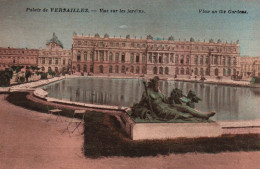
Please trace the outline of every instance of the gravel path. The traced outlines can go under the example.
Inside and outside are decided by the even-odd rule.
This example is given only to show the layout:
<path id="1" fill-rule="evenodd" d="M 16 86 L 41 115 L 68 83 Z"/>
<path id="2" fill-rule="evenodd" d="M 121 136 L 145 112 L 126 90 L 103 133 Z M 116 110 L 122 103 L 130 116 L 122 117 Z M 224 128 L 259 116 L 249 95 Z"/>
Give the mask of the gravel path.
<path id="1" fill-rule="evenodd" d="M 5 95 L 1 94 L 0 97 L 0 169 L 82 169 L 113 169 L 139 168 L 146 169 L 156 168 L 167 169 L 185 169 L 189 168 L 200 169 L 219 169 L 223 168 L 242 169 L 260 168 L 258 161 L 260 157 L 260 152 L 247 152 L 208 154 L 191 153 L 166 156 L 149 157 L 133 158 L 117 157 L 94 159 L 88 159 L 84 157 L 82 152 L 83 140 L 83 136 L 76 132 L 73 135 L 68 132 L 63 133 L 64 129 L 66 129 L 67 121 L 66 123 L 67 118 L 62 117 L 63 122 L 54 120 L 54 118 L 47 122 L 49 115 L 21 108 L 11 104 L 4 100 Z M 80 130 L 83 130 L 82 125 Z"/>

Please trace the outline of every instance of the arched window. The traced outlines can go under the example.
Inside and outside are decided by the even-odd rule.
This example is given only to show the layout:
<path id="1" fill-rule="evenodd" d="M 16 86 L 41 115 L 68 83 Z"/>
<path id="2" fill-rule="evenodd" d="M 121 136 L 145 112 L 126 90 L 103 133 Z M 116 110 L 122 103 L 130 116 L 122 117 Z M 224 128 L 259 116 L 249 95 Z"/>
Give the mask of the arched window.
<path id="1" fill-rule="evenodd" d="M 113 73 L 113 66 L 111 64 L 109 67 L 109 73 Z"/>
<path id="2" fill-rule="evenodd" d="M 189 75 L 190 73 L 189 68 L 186 68 L 186 74 Z"/>
<path id="3" fill-rule="evenodd" d="M 119 53 L 116 53 L 116 62 L 119 62 Z"/>
<path id="4" fill-rule="evenodd" d="M 153 73 L 156 74 L 157 74 L 157 70 L 158 72 L 157 67 L 154 67 L 153 69 Z"/>
<path id="5" fill-rule="evenodd" d="M 117 64 L 115 67 L 115 72 L 118 73 L 119 73 L 119 66 Z"/>
<path id="6" fill-rule="evenodd" d="M 195 58 L 194 62 L 195 60 L 195 64 L 198 64 L 198 56 L 196 54 Z"/>
<path id="7" fill-rule="evenodd" d="M 226 58 L 227 57 L 223 56 L 223 65 L 226 65 Z"/>
<path id="8" fill-rule="evenodd" d="M 165 67 L 165 74 L 168 75 L 169 73 L 169 68 L 167 67 Z"/>
<path id="9" fill-rule="evenodd" d="M 186 57 L 186 64 L 189 64 L 189 59 L 190 59 L 188 54 Z"/>
<path id="10" fill-rule="evenodd" d="M 202 65 L 204 62 L 204 57 L 202 56 L 200 56 L 200 64 Z"/>
<path id="11" fill-rule="evenodd" d="M 181 71 L 181 75 L 184 75 L 184 68 L 182 66 Z"/>
<path id="12" fill-rule="evenodd" d="M 123 62 L 124 64 L 125 60 L 125 53 L 122 53 L 121 58 L 121 62 Z"/>
<path id="13" fill-rule="evenodd" d="M 94 68 L 93 65 L 90 65 L 90 72 L 93 73 L 94 72 Z"/>
<path id="14" fill-rule="evenodd" d="M 146 74 L 146 66 L 143 66 L 142 69 L 142 73 L 145 74 Z"/>
<path id="15" fill-rule="evenodd" d="M 145 63 L 146 61 L 146 56 L 143 52 L 142 57 L 142 62 Z"/>
<path id="16" fill-rule="evenodd" d="M 109 54 L 109 61 L 112 62 L 113 60 L 113 53 L 111 51 Z"/>
<path id="17" fill-rule="evenodd" d="M 121 69 L 121 73 L 125 73 L 125 66 L 123 65 Z"/>
<path id="18" fill-rule="evenodd" d="M 77 65 L 78 71 L 79 73 L 80 71 L 80 65 L 79 64 Z"/>
<path id="19" fill-rule="evenodd" d="M 90 54 L 91 61 L 94 61 L 94 52 L 92 50 Z"/>
<path id="20" fill-rule="evenodd" d="M 138 53 L 136 55 L 136 63 L 139 63 L 140 59 L 140 57 Z"/>
<path id="21" fill-rule="evenodd" d="M 223 76 L 226 76 L 227 74 L 226 70 L 227 69 L 223 68 Z"/>
<path id="22" fill-rule="evenodd" d="M 216 67 L 215 72 L 215 76 L 218 76 L 219 75 L 219 71 Z"/>
<path id="23" fill-rule="evenodd" d="M 218 62 L 218 56 L 215 56 L 214 59 L 214 64 L 216 64 L 217 66 Z"/>
<path id="24" fill-rule="evenodd" d="M 202 68 L 200 68 L 200 75 L 203 76 L 204 76 L 204 69 Z"/>
<path id="25" fill-rule="evenodd" d="M 206 75 L 210 75 L 210 69 L 208 68 L 206 68 Z"/>
<path id="26" fill-rule="evenodd" d="M 104 73 L 103 70 L 103 65 L 100 65 L 99 68 L 100 69 L 100 73 Z"/>
<path id="27" fill-rule="evenodd" d="M 136 73 L 139 74 L 140 72 L 140 67 L 138 65 L 136 68 Z"/>
<path id="28" fill-rule="evenodd" d="M 44 71 L 45 71 L 45 67 L 41 67 L 41 70 Z"/>
<path id="29" fill-rule="evenodd" d="M 159 70 L 159 74 L 163 74 L 163 67 L 160 67 Z"/>
<path id="30" fill-rule="evenodd" d="M 232 75 L 231 74 L 231 69 L 228 69 L 228 76 Z"/>
<path id="31" fill-rule="evenodd" d="M 81 59 L 81 53 L 82 52 L 78 51 L 77 56 L 77 61 L 80 61 Z"/>
<path id="32" fill-rule="evenodd" d="M 87 65 L 85 63 L 83 70 L 85 72 L 87 72 Z"/>
<path id="33" fill-rule="evenodd" d="M 131 66 L 130 68 L 130 72 L 133 73 L 134 73 L 134 66 Z"/>
<path id="34" fill-rule="evenodd" d="M 130 55 L 130 59 L 131 63 L 134 63 L 134 53 L 131 53 Z"/>
<path id="35" fill-rule="evenodd" d="M 194 71 L 195 75 L 198 75 L 198 68 L 195 68 L 195 73 Z"/>
<path id="36" fill-rule="evenodd" d="M 167 52 L 165 55 L 165 62 L 168 63 L 169 63 L 169 54 Z"/>
<path id="37" fill-rule="evenodd" d="M 184 64 L 184 55 L 181 55 L 181 58 L 180 63 L 183 64 Z"/>
<path id="38" fill-rule="evenodd" d="M 163 63 L 163 57 L 160 53 L 159 58 L 159 63 Z"/>
<path id="39" fill-rule="evenodd" d="M 206 56 L 206 60 L 205 63 L 208 64 L 209 64 L 209 56 Z"/>
<path id="40" fill-rule="evenodd" d="M 156 52 L 154 56 L 153 55 L 154 61 L 154 63 L 157 63 L 158 61 L 158 57 Z"/>
<path id="41" fill-rule="evenodd" d="M 178 63 L 179 59 L 178 55 L 176 55 L 175 58 L 175 63 L 178 64 L 179 62 Z"/>
<path id="42" fill-rule="evenodd" d="M 178 75 L 179 73 L 179 68 L 177 66 L 175 69 L 175 74 Z"/>
<path id="43" fill-rule="evenodd" d="M 84 51 L 84 61 L 87 61 L 87 53 L 88 52 Z"/>

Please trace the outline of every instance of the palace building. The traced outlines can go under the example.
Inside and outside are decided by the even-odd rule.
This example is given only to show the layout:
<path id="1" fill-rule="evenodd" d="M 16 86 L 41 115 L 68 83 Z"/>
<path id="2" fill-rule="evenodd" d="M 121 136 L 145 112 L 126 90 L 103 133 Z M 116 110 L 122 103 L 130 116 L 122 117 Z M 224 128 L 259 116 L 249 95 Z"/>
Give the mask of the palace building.
<path id="1" fill-rule="evenodd" d="M 128 34 L 125 38 L 113 37 L 111 38 L 107 33 L 102 38 L 98 33 L 93 36 L 79 36 L 75 33 L 73 37 L 72 60 L 72 70 L 75 72 L 90 72 L 96 74 L 112 74 L 147 75 L 186 76 L 229 76 L 239 74 L 240 69 L 239 64 L 239 46 L 238 41 L 234 43 L 221 42 L 219 39 L 216 43 L 212 39 L 208 42 L 196 41 L 192 38 L 188 41 L 175 41 L 171 35 L 167 40 L 154 40 L 152 36 L 148 35 L 145 39 L 141 39 L 131 38 Z"/>
<path id="2" fill-rule="evenodd" d="M 5 70 L 3 69 L 9 68 L 14 65 L 17 66 L 25 66 L 23 67 L 29 66 L 33 66 L 37 65 L 37 62 L 39 51 L 38 49 L 17 48 L 12 48 L 8 47 L 6 48 L 0 47 L 0 70 Z"/>
<path id="3" fill-rule="evenodd" d="M 256 76 L 260 77 L 260 57 L 256 57 L 242 56 L 240 58 L 240 63 L 241 71 L 240 69 L 241 75 L 245 78 L 250 78 Z"/>
<path id="4" fill-rule="evenodd" d="M 88 73 L 106 75 L 121 75 L 137 76 L 154 75 L 189 78 L 190 77 L 230 77 L 234 75 L 244 78 L 249 78 L 255 76 L 260 76 L 260 57 L 239 57 L 239 46 L 238 41 L 235 43 L 222 42 L 221 40 L 215 41 L 211 38 L 208 42 L 204 41 L 196 41 L 191 37 L 189 41 L 183 40 L 174 40 L 173 35 L 166 39 L 153 38 L 150 34 L 145 38 L 131 38 L 129 34 L 125 38 L 121 37 L 111 37 L 107 34 L 101 37 L 98 33 L 93 36 L 80 36 L 75 33 L 73 35 L 73 40 L 72 49 L 64 49 L 62 43 L 54 33 L 52 37 L 46 44 L 45 49 L 9 48 L 0 47 L 0 71 L 13 65 L 26 66 L 38 66 L 43 71 L 52 70 L 58 72 Z"/>
<path id="5" fill-rule="evenodd" d="M 55 34 L 54 32 L 53 35 L 51 39 L 46 43 L 46 48 L 41 50 L 39 50 L 38 63 L 38 67 L 42 69 L 41 70 L 46 72 L 50 70 L 52 70 L 56 72 L 63 72 L 61 71 L 67 72 L 71 66 L 71 50 L 69 50 L 63 49 L 63 45 L 62 43 Z"/>

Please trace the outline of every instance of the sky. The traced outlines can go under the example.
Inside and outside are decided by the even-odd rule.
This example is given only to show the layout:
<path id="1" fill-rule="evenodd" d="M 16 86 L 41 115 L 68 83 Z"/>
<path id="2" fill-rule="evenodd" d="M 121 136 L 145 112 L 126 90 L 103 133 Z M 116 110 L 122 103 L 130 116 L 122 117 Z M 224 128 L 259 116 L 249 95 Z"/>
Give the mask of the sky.
<path id="1" fill-rule="evenodd" d="M 63 44 L 65 49 L 71 49 L 72 43 L 73 31 L 80 35 L 93 35 L 98 32 L 102 37 L 106 32 L 110 37 L 117 36 L 125 37 L 128 33 L 133 38 L 145 38 L 149 33 L 154 37 L 169 39 L 167 38 L 172 35 L 175 40 L 188 40 L 192 37 L 197 41 L 207 41 L 212 38 L 216 42 L 219 38 L 223 42 L 235 42 L 239 40 L 241 56 L 260 56 L 260 36 L 259 32 L 260 24 L 260 0 L 217 0 L 126 0 L 43 0 L 0 0 L 0 47 L 35 48 L 45 48 L 45 43 L 52 37 L 52 33 L 55 32 L 59 39 Z M 51 12 L 51 8 L 87 8 L 90 12 Z M 117 10 L 122 9 L 126 11 L 125 13 L 101 13 L 99 9 Z M 246 14 L 228 14 L 229 10 L 235 11 L 240 10 L 246 11 Z M 26 8 L 40 8 L 41 12 L 26 12 Z M 145 12 L 143 13 L 127 13 L 128 9 L 133 10 L 137 9 Z M 209 10 L 210 13 L 199 13 L 200 9 Z M 226 10 L 225 14 L 219 12 L 219 10 Z M 42 11 L 44 8 L 48 9 L 47 13 Z M 219 13 L 211 13 L 215 10 Z M 98 10 L 93 13 L 92 10 Z"/>

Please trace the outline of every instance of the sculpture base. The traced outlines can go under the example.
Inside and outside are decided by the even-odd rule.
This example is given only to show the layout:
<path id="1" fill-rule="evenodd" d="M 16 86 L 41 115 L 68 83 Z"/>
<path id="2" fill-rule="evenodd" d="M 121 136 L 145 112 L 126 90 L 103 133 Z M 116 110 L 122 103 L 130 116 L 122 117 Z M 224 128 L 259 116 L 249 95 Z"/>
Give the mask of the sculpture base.
<path id="1" fill-rule="evenodd" d="M 127 113 L 125 113 L 120 116 L 121 125 L 133 141 L 134 140 L 156 139 L 166 139 L 187 138 L 212 137 L 217 137 L 222 135 L 222 129 L 220 125 L 215 122 L 205 123 L 136 123 L 129 117 Z"/>

